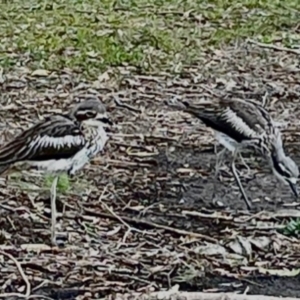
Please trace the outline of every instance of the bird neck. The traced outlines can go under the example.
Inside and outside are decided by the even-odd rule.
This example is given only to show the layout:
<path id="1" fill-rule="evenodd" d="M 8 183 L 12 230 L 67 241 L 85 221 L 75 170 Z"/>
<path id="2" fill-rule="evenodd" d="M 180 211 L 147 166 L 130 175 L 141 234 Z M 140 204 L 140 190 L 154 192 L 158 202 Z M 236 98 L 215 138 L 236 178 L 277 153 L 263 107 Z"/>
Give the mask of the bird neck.
<path id="1" fill-rule="evenodd" d="M 279 158 L 286 157 L 286 155 L 284 149 L 281 133 L 277 128 L 272 128 L 272 130 L 273 130 L 271 134 L 270 139 L 267 139 L 266 145 L 267 145 L 268 153 L 266 153 L 270 156 L 278 157 Z"/>
<path id="2" fill-rule="evenodd" d="M 271 164 L 276 171 L 276 164 L 278 164 L 278 162 L 283 161 L 287 158 L 287 155 L 285 153 L 283 148 L 281 147 L 272 148 L 272 149 L 270 153 L 269 158 Z"/>
<path id="3" fill-rule="evenodd" d="M 273 152 L 276 153 L 277 156 L 280 157 L 285 157 L 286 155 L 284 151 L 283 147 L 277 147 L 279 148 L 274 148 Z"/>
<path id="4" fill-rule="evenodd" d="M 83 122 L 81 124 L 81 128 L 83 131 L 84 132 L 94 132 L 96 134 L 104 132 L 104 133 L 106 132 L 104 127 L 101 123 L 97 124 L 91 124 L 93 125 Z"/>
<path id="5" fill-rule="evenodd" d="M 84 126 L 83 131 L 86 141 L 86 149 L 87 147 L 89 153 L 88 155 L 90 158 L 95 156 L 100 151 L 102 151 L 109 138 L 106 132 L 104 126 L 99 125 L 98 127 L 94 126 Z"/>
<path id="6" fill-rule="evenodd" d="M 271 152 L 272 154 L 277 156 L 278 157 L 285 157 L 286 155 L 284 150 L 283 145 L 281 138 L 279 139 L 277 138 L 274 143 L 274 140 L 271 146 Z"/>

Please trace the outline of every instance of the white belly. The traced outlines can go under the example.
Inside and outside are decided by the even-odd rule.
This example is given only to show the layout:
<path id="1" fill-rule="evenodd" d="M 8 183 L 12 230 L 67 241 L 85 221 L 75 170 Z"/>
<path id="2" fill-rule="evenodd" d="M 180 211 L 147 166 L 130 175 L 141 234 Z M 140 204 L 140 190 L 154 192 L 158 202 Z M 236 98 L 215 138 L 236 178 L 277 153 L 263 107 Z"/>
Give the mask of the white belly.
<path id="1" fill-rule="evenodd" d="M 39 171 L 43 171 L 49 173 L 60 173 L 68 171 L 71 167 L 73 163 L 72 158 L 68 158 L 70 159 L 49 160 L 45 161 L 33 161 L 27 162 L 25 163 L 29 165 L 28 166 L 36 167 Z"/>
<path id="2" fill-rule="evenodd" d="M 240 144 L 228 136 L 220 132 L 215 131 L 215 137 L 217 141 L 227 149 L 233 153 Z"/>
<path id="3" fill-rule="evenodd" d="M 97 129 L 95 137 L 86 143 L 85 147 L 83 148 L 72 157 L 68 159 L 56 159 L 44 161 L 28 161 L 19 163 L 15 166 L 21 169 L 29 169 L 32 167 L 40 172 L 43 172 L 53 174 L 57 174 L 66 172 L 70 172 L 70 174 L 73 174 L 82 168 L 94 157 L 102 151 L 108 139 L 107 134 L 102 127 Z"/>

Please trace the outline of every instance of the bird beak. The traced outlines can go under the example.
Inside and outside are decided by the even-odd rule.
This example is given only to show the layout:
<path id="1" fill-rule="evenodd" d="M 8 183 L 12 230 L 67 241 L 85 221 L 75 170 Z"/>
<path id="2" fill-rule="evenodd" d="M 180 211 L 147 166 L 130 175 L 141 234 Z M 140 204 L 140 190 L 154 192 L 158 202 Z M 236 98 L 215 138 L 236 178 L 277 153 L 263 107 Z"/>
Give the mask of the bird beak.
<path id="1" fill-rule="evenodd" d="M 109 124 L 107 125 L 113 126 L 114 125 L 111 119 L 107 118 L 102 118 L 101 121 L 105 124 Z"/>
<path id="2" fill-rule="evenodd" d="M 296 198 L 298 198 L 299 195 L 296 182 L 288 181 L 290 187 L 292 191 Z"/>
<path id="3" fill-rule="evenodd" d="M 96 118 L 96 120 L 101 122 L 102 123 L 106 125 L 112 126 L 114 125 L 111 119 L 105 114 L 98 114 Z"/>

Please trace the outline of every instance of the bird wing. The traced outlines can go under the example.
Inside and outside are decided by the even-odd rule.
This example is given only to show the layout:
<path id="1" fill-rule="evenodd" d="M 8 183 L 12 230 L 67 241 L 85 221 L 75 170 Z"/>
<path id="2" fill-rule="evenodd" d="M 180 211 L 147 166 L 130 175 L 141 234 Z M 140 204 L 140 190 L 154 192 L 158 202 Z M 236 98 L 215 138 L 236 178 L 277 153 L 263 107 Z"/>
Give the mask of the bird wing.
<path id="1" fill-rule="evenodd" d="M 238 127 L 243 132 L 250 137 L 258 136 L 264 133 L 268 133 L 273 127 L 273 121 L 271 117 L 267 111 L 260 105 L 250 100 L 247 101 L 234 99 L 236 100 L 228 100 L 223 102 L 223 105 L 228 105 L 227 111 L 224 111 L 223 117 L 229 121 L 234 126 Z"/>
<path id="2" fill-rule="evenodd" d="M 185 106 L 184 111 L 189 113 L 200 119 L 205 124 L 215 130 L 224 133 L 238 142 L 240 142 L 257 138 L 272 128 L 272 119 L 266 110 L 262 107 L 251 101 L 247 102 L 235 100 L 229 100 L 225 100 L 217 101 L 213 103 L 207 103 L 200 106 L 192 106 L 186 102 L 182 102 Z"/>
<path id="3" fill-rule="evenodd" d="M 85 139 L 79 125 L 72 120 L 64 116 L 56 115 L 57 116 L 52 116 L 24 131 L 14 139 L 10 141 L 0 148 L 0 166 L 22 161 L 40 161 L 52 159 L 69 158 L 71 157 L 84 147 L 85 143 Z"/>

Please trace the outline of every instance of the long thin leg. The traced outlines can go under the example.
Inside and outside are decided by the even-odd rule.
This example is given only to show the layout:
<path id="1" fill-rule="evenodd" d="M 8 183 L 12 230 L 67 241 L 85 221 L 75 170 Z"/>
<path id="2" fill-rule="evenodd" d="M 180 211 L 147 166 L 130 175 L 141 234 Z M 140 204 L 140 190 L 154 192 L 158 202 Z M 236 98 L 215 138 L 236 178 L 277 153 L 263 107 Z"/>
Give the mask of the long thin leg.
<path id="1" fill-rule="evenodd" d="M 243 164 L 247 169 L 248 174 L 249 174 L 251 169 L 250 168 L 246 162 L 245 161 L 241 153 L 239 153 L 239 158 L 240 156 L 241 161 Z"/>
<path id="2" fill-rule="evenodd" d="M 216 154 L 216 158 L 215 173 L 215 177 L 217 177 L 220 167 L 223 162 L 223 158 L 225 153 L 226 153 L 227 149 L 225 148 L 220 151 L 220 152 Z"/>
<path id="3" fill-rule="evenodd" d="M 231 165 L 233 174 L 235 178 L 237 184 L 244 200 L 246 205 L 247 205 L 248 210 L 252 209 L 251 208 L 251 204 L 245 192 L 238 175 L 235 166 L 235 161 L 237 153 L 236 151 L 233 155 L 232 163 Z"/>
<path id="4" fill-rule="evenodd" d="M 218 152 L 217 151 L 217 143 L 215 143 L 214 146 L 214 151 L 216 156 L 215 171 L 215 179 L 213 183 L 213 194 L 212 192 L 213 202 L 217 199 L 215 199 L 217 188 L 216 183 L 217 185 L 218 174 L 221 166 L 223 162 L 224 154 L 226 153 L 227 149 L 225 148 Z"/>
<path id="5" fill-rule="evenodd" d="M 217 155 L 218 153 L 217 149 L 218 145 L 218 142 L 215 138 L 214 145 L 214 154 Z"/>
<path id="6" fill-rule="evenodd" d="M 52 184 L 50 191 L 51 203 L 51 239 L 52 245 L 56 246 L 57 245 L 56 240 L 56 233 L 55 229 L 56 225 L 56 191 L 58 180 L 58 176 L 56 176 L 53 181 Z"/>

